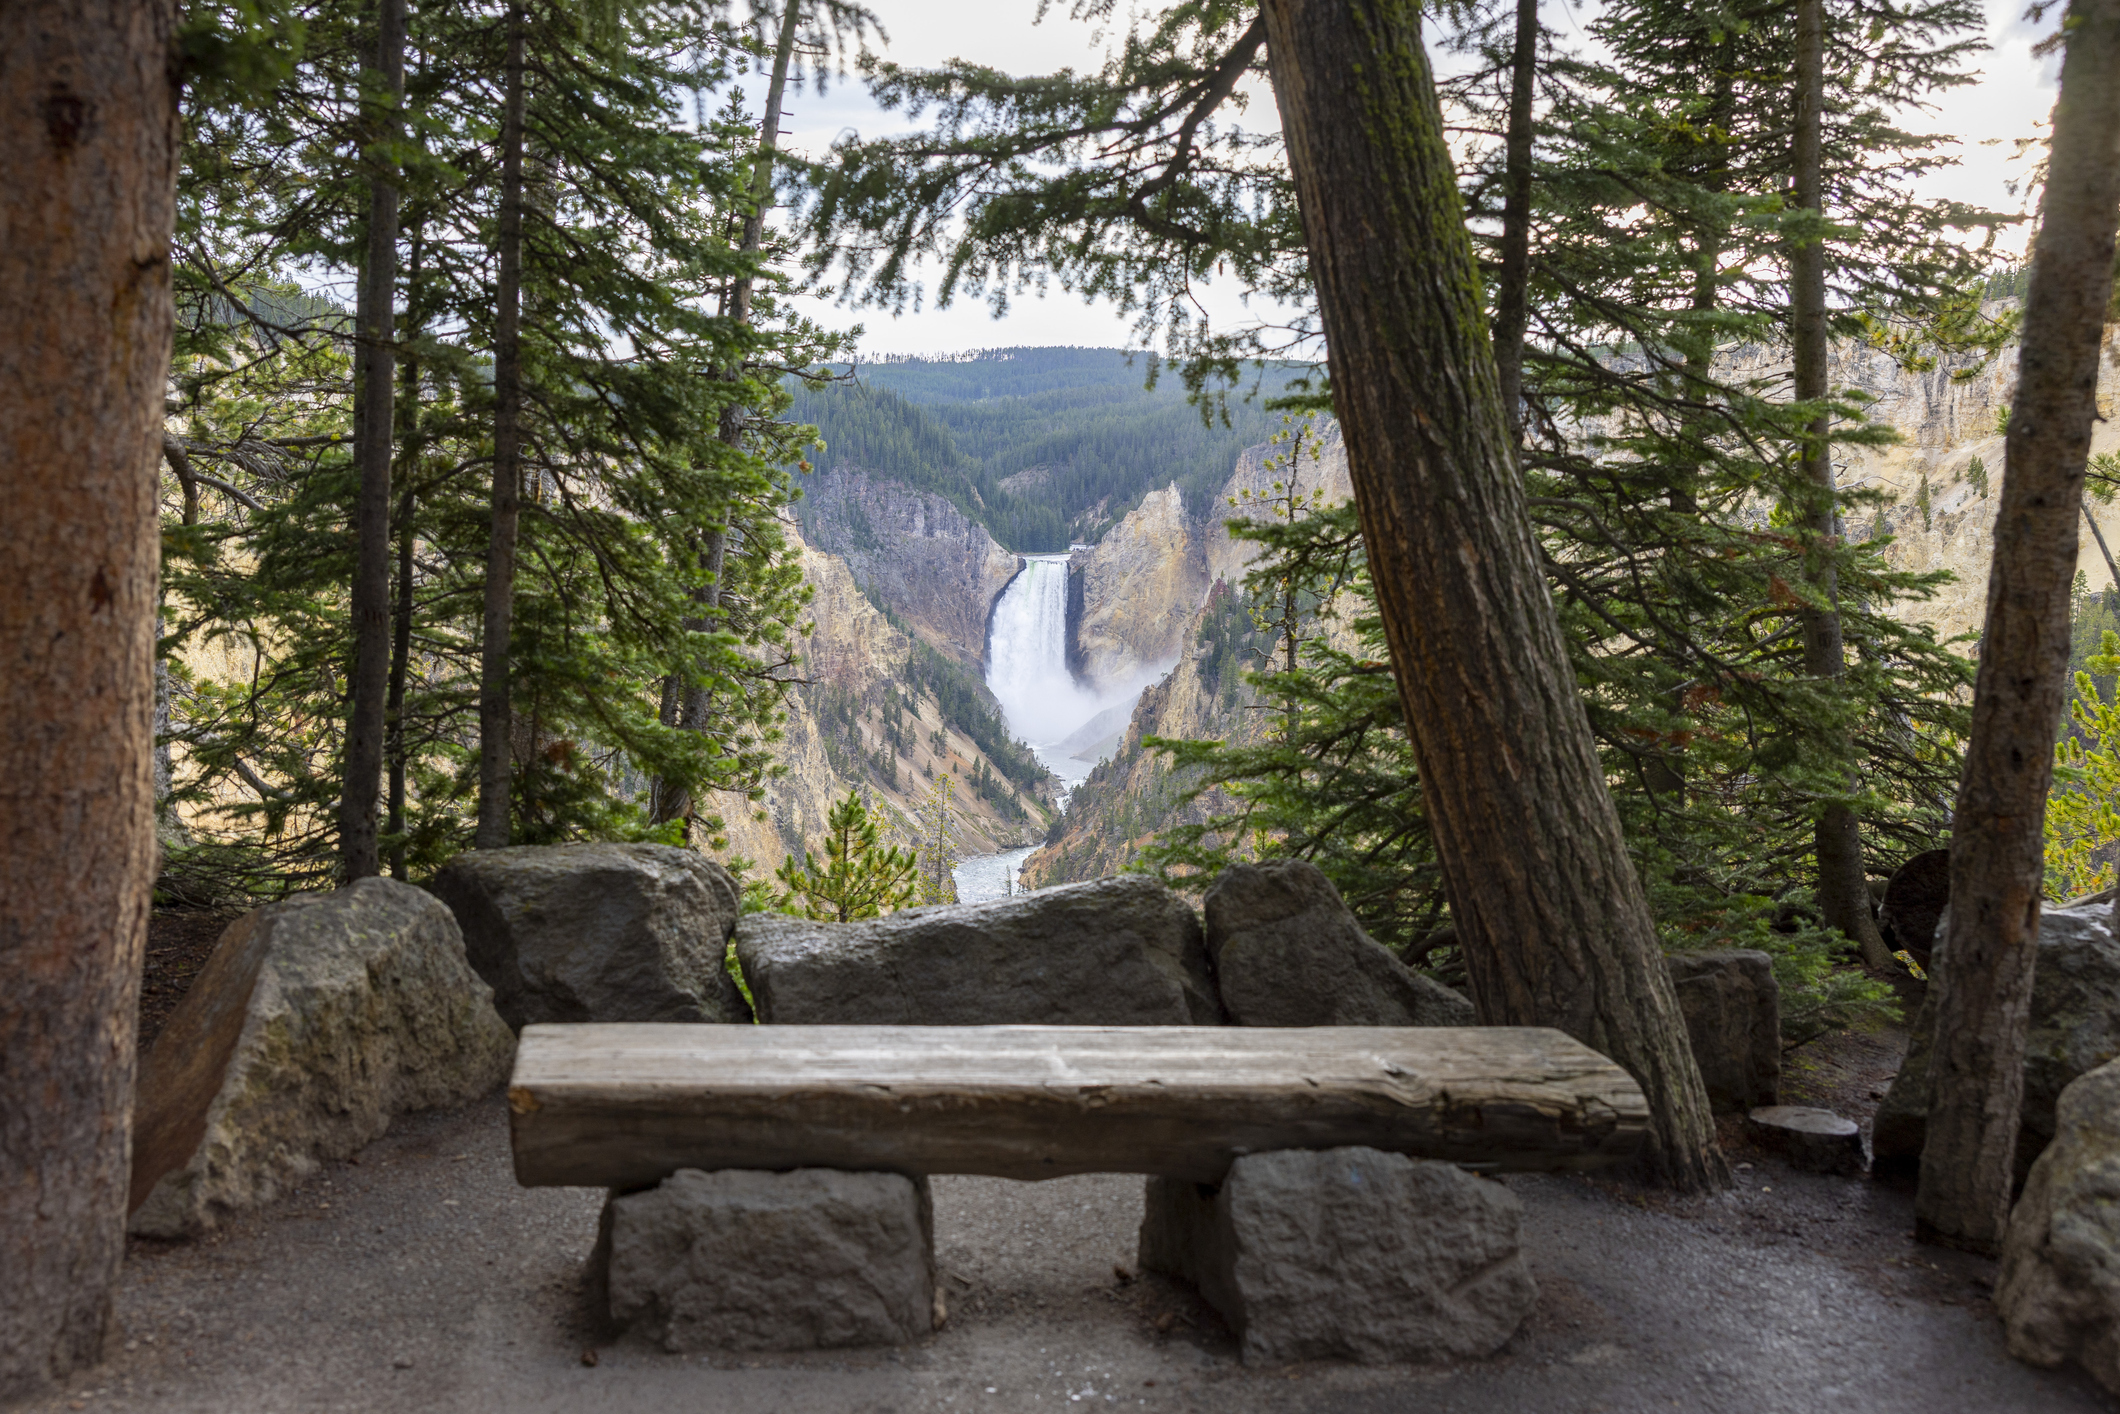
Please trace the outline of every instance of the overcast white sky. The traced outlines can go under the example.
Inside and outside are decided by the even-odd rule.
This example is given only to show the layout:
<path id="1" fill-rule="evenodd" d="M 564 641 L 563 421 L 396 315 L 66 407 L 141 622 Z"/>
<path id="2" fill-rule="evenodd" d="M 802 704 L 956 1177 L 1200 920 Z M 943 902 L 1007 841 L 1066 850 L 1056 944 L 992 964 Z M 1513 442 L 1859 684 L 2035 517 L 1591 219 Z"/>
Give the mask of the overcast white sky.
<path id="1" fill-rule="evenodd" d="M 2052 106 L 2058 59 L 2034 59 L 2029 50 L 2040 34 L 2021 20 L 2026 0 L 1986 0 L 1990 51 L 1980 62 L 1982 81 L 1943 98 L 1934 114 L 1909 115 L 1908 127 L 1951 135 L 1959 141 L 1959 166 L 1925 180 L 1921 193 L 2016 211 L 2021 203 L 2006 187 L 2024 168 L 2015 157 L 2017 140 L 2031 135 Z M 1038 0 L 870 0 L 889 31 L 888 57 L 918 67 L 957 56 L 1020 74 L 1097 66 L 1103 53 L 1097 28 L 1068 19 L 1066 0 L 1057 0 L 1043 24 L 1034 24 Z M 1129 325 L 1110 305 L 1088 306 L 1061 291 L 1042 298 L 1017 298 L 1006 320 L 994 321 L 976 300 L 894 317 L 881 311 L 823 307 L 815 311 L 832 325 L 865 324 L 865 353 L 941 353 L 985 347 L 1066 344 L 1110 346 L 1125 343 Z M 792 147 L 818 154 L 845 131 L 874 136 L 907 128 L 903 115 L 885 113 L 870 102 L 857 79 L 834 84 L 826 95 L 802 94 L 791 98 L 787 140 Z M 1582 44 L 1581 26 L 1595 8 L 1546 0 L 1548 25 Z M 1217 319 L 1240 315 L 1236 289 L 1214 292 Z M 1265 127 L 1273 123 L 1270 96 L 1253 102 L 1249 121 Z M 2021 250 L 2021 233 L 2008 238 L 2012 251 Z M 762 94 L 762 81 L 752 80 L 753 102 Z"/>

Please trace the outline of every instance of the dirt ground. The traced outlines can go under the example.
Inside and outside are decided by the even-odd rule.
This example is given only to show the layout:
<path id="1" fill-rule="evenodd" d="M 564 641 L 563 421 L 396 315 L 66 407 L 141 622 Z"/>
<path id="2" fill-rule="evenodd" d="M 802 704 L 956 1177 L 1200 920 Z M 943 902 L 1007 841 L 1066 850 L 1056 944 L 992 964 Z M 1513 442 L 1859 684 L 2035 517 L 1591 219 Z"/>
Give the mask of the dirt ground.
<path id="1" fill-rule="evenodd" d="M 274 1411 L 815 1411 L 819 1414 L 1125 1407 L 1173 1411 L 1611 1411 L 1863 1411 L 1867 1414 L 2066 1414 L 2120 1409 L 2077 1372 L 2038 1372 L 2008 1359 L 1988 1301 L 1994 1264 L 1913 1244 L 1909 1197 L 1862 1181 L 1795 1174 L 1731 1135 L 1738 1188 L 1713 1200 L 1679 1201 L 1595 1179 L 1517 1176 L 1507 1180 L 1526 1205 L 1525 1243 L 1542 1295 L 1521 1332 L 1492 1360 L 1438 1366 L 1245 1368 L 1223 1323 L 1185 1288 L 1132 1273 L 1142 1180 L 1102 1175 L 1031 1184 L 972 1178 L 936 1178 L 937 1242 L 952 1317 L 944 1329 L 908 1349 L 737 1357 L 672 1356 L 635 1337 L 600 1338 L 584 1305 L 581 1276 L 602 1195 L 592 1190 L 522 1190 L 511 1177 L 504 1109 L 498 1096 L 459 1112 L 411 1118 L 351 1163 L 325 1166 L 303 1190 L 197 1244 L 133 1243 L 120 1289 L 114 1357 L 35 1410 Z M 1789 1099 L 1874 1103 L 1897 1060 L 1897 1038 L 1841 1035 L 1791 1054 Z"/>

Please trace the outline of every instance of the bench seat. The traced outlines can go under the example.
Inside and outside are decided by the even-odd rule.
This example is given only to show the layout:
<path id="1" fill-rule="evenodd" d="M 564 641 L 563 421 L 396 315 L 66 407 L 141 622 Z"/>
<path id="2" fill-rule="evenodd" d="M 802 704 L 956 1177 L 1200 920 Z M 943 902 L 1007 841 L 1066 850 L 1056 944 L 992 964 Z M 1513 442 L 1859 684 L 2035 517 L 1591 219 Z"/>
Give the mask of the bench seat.
<path id="1" fill-rule="evenodd" d="M 516 1176 L 524 1186 L 647 1187 L 680 1169 L 788 1169 L 811 1167 L 1039 1179 L 1091 1172 L 1126 1172 L 1218 1183 L 1240 1154 L 1360 1146 L 1506 1171 L 1600 1168 L 1631 1157 L 1649 1121 L 1638 1084 L 1612 1061 L 1558 1031 L 1544 1028 L 958 1027 L 659 1024 L 536 1024 L 523 1028 L 509 1095 Z"/>

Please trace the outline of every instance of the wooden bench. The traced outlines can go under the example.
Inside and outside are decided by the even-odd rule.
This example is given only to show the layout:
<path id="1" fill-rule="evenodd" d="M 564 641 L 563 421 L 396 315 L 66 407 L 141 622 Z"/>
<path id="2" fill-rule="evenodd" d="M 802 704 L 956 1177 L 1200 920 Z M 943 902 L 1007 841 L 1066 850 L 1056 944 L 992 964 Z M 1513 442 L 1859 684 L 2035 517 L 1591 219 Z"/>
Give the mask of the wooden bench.
<path id="1" fill-rule="evenodd" d="M 509 1098 L 516 1176 L 524 1186 L 648 1187 L 680 1169 L 790 1169 L 810 1167 L 1039 1179 L 1094 1172 L 1139 1173 L 1217 1183 L 1241 1154 L 1358 1146 L 1498 1170 L 1533 1171 L 1595 1168 L 1628 1159 L 1648 1126 L 1647 1104 L 1636 1082 L 1614 1063 L 1556 1030 L 1537 1028 L 958 1027 L 534 1024 L 522 1031 Z"/>

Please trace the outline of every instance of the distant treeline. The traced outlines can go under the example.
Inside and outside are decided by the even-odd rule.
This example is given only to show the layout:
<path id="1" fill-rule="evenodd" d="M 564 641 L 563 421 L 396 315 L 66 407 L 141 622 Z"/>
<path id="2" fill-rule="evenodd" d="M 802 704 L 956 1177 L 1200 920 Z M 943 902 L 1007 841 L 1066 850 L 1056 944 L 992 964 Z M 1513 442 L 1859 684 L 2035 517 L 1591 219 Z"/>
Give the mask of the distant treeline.
<path id="1" fill-rule="evenodd" d="M 1280 424 L 1260 403 L 1281 391 L 1293 373 L 1269 368 L 1258 397 L 1204 418 L 1173 377 L 1146 388 L 1148 366 L 1117 349 L 1044 348 L 995 350 L 960 359 L 898 359 L 860 366 L 854 381 L 814 391 L 799 389 L 788 417 L 819 426 L 828 450 L 815 460 L 820 474 L 855 465 L 943 495 L 1012 551 L 1036 553 L 1064 550 L 1071 540 L 1094 540 L 1150 492 L 1176 482 L 1191 512 L 1205 514 L 1244 448 L 1265 441 Z M 1001 483 L 1028 471 L 1014 486 Z"/>

